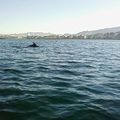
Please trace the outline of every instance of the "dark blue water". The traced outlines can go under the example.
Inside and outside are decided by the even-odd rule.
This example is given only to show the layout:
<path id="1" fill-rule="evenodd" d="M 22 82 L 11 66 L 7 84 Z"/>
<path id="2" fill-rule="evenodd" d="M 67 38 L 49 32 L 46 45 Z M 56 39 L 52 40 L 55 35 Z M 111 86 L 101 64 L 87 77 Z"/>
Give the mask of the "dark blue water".
<path id="1" fill-rule="evenodd" d="M 120 41 L 114 40 L 4 40 L 0 40 L 0 120 L 120 120 Z M 34 41 L 41 47 L 35 48 L 25 48 L 26 46 L 31 44 Z"/>

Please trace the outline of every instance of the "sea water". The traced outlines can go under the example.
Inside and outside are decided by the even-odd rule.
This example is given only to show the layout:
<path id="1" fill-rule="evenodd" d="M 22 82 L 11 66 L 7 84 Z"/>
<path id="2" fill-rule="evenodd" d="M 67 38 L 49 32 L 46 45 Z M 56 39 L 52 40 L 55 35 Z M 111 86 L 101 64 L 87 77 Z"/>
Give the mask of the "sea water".
<path id="1" fill-rule="evenodd" d="M 0 41 L 0 120 L 120 120 L 120 40 L 55 40 L 30 40 L 22 39 L 18 40 L 12 39 L 4 39 Z M 35 48 L 25 47 L 33 43 L 31 42 L 35 42 L 39 47 Z"/>

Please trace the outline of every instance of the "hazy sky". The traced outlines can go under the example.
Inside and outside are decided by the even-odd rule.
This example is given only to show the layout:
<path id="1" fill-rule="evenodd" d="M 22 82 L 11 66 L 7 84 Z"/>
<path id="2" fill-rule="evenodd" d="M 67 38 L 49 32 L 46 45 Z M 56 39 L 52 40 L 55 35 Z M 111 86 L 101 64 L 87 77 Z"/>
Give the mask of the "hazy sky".
<path id="1" fill-rule="evenodd" d="M 76 33 L 85 30 L 92 30 L 96 29 L 109 27 L 120 26 L 120 0 L 0 0 L 0 33 L 9 33 L 30 32 L 43 32 L 64 33 Z"/>

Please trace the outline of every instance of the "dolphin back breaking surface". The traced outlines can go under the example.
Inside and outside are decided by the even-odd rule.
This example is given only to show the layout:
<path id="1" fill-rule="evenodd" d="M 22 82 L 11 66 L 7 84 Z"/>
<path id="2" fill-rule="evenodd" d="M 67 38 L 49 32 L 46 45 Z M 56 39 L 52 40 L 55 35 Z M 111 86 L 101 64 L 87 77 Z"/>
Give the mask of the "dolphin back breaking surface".
<path id="1" fill-rule="evenodd" d="M 37 44 L 33 42 L 33 44 L 26 47 L 39 47 Z"/>

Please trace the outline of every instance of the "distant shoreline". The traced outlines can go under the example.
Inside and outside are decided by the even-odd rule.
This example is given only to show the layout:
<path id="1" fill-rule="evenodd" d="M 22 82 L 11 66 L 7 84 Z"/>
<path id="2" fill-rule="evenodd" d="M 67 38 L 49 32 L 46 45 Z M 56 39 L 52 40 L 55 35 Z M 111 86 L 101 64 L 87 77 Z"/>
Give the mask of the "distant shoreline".
<path id="1" fill-rule="evenodd" d="M 22 38 L 0 38 L 0 40 L 9 40 L 7 39 L 12 40 L 69 40 L 67 41 L 72 40 L 85 40 L 83 41 L 88 40 L 120 40 L 120 39 L 85 39 L 71 38 L 44 38 L 36 39 L 32 38 L 34 39 Z"/>
<path id="2" fill-rule="evenodd" d="M 105 40 L 107 39 L 116 40 L 120 40 L 120 27 L 114 27 L 112 28 L 108 28 L 96 30 L 90 31 L 84 31 L 74 34 L 68 34 L 70 33 L 62 34 L 47 33 L 39 32 L 29 32 L 25 33 L 11 34 L 0 34 L 0 39 L 84 39 L 84 40 L 88 39 L 86 40 L 91 39 L 96 39 L 94 40 L 98 39 L 97 40 L 101 39 Z"/>

